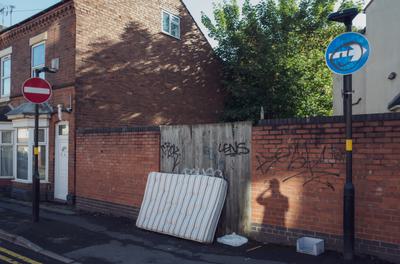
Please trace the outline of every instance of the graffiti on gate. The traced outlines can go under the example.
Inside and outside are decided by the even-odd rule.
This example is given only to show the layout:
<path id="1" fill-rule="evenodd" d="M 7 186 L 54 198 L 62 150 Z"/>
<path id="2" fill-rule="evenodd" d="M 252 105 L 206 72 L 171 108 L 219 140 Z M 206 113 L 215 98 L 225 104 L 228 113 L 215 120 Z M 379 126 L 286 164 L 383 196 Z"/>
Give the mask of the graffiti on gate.
<path id="1" fill-rule="evenodd" d="M 179 164 L 181 159 L 181 152 L 179 148 L 176 145 L 169 142 L 165 142 L 165 143 L 161 145 L 161 149 L 162 157 L 167 159 L 171 159 L 172 161 L 172 170 L 170 171 L 174 172 Z"/>
<path id="2" fill-rule="evenodd" d="M 341 176 L 335 171 L 324 168 L 323 164 L 336 164 L 344 161 L 344 153 L 332 146 L 328 148 L 325 144 L 318 148 L 315 143 L 302 143 L 296 142 L 288 144 L 288 146 L 277 148 L 275 152 L 270 155 L 266 155 L 260 153 L 256 154 L 257 166 L 256 170 L 261 172 L 263 175 L 268 176 L 276 173 L 277 171 L 288 172 L 286 176 L 283 176 L 282 181 L 283 183 L 295 178 L 300 178 L 304 179 L 303 187 L 311 183 L 317 183 L 334 191 L 335 189 L 331 181 L 333 178 Z"/>
<path id="3" fill-rule="evenodd" d="M 220 157 L 219 156 L 216 150 L 208 146 L 203 146 L 203 156 L 213 165 L 211 166 L 215 166 L 219 168 L 224 168 L 225 166 L 225 159 L 224 159 Z"/>
<path id="4" fill-rule="evenodd" d="M 183 174 L 190 175 L 202 175 L 207 176 L 224 178 L 222 170 L 211 168 L 205 169 L 195 168 L 191 169 L 189 168 L 185 168 L 182 172 Z"/>
<path id="5" fill-rule="evenodd" d="M 223 143 L 219 144 L 218 149 L 219 153 L 223 153 L 227 156 L 233 157 L 241 155 L 245 155 L 249 154 L 250 151 L 248 147 L 247 149 L 246 143 L 242 142 L 238 143 L 239 142 L 235 142 L 231 144 L 229 143 Z"/>

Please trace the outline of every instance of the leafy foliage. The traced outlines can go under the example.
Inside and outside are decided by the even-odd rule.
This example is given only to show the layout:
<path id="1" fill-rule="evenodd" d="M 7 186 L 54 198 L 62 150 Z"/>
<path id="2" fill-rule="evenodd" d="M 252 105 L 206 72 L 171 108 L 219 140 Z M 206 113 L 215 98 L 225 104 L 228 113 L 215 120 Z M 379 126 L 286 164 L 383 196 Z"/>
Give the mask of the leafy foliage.
<path id="1" fill-rule="evenodd" d="M 224 63 L 224 84 L 229 94 L 225 111 L 225 119 L 230 121 L 235 120 L 255 120 L 259 118 L 262 106 L 268 118 L 302 116 L 330 115 L 332 111 L 332 75 L 325 65 L 324 56 L 325 49 L 334 36 L 343 31 L 341 26 L 327 21 L 327 15 L 333 11 L 336 0 L 262 0 L 258 5 L 253 5 L 247 0 L 240 9 L 236 0 L 225 1 L 219 4 L 214 4 L 213 22 L 209 17 L 203 14 L 202 19 L 203 24 L 209 29 L 209 35 L 218 42 L 216 52 Z M 353 1 L 343 0 L 342 8 L 352 5 Z"/>

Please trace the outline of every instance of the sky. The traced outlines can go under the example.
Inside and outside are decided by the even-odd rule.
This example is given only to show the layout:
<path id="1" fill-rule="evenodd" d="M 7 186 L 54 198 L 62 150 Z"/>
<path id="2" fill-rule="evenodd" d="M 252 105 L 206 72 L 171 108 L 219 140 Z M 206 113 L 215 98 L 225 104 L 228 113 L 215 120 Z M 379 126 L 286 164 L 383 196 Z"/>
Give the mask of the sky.
<path id="1" fill-rule="evenodd" d="M 17 23 L 31 16 L 52 5 L 60 1 L 58 0 L 0 0 L 0 5 L 1 7 L 13 5 L 15 7 L 12 14 L 12 24 Z M 10 26 L 10 16 L 8 13 L 7 16 L 0 13 L 0 21 L 6 26 Z"/>
<path id="2" fill-rule="evenodd" d="M 17 23 L 25 19 L 58 2 L 60 0 L 0 0 L 0 8 L 5 6 L 9 6 L 11 5 L 15 6 L 12 15 L 12 24 Z M 207 29 L 202 25 L 201 20 L 201 13 L 202 11 L 211 17 L 212 16 L 213 2 L 220 2 L 223 0 L 183 0 L 191 13 L 204 33 L 208 37 Z M 354 24 L 358 27 L 361 28 L 365 26 L 365 14 L 361 14 L 354 20 Z M 10 15 L 4 12 L 4 16 L 0 11 L 0 22 L 6 26 L 10 26 Z M 214 46 L 216 45 L 216 42 L 209 38 L 210 43 Z M 259 2 L 259 0 L 251 0 L 252 3 L 255 4 Z M 243 0 L 237 0 L 240 5 L 245 1 Z M 365 0 L 366 4 L 371 0 Z"/>

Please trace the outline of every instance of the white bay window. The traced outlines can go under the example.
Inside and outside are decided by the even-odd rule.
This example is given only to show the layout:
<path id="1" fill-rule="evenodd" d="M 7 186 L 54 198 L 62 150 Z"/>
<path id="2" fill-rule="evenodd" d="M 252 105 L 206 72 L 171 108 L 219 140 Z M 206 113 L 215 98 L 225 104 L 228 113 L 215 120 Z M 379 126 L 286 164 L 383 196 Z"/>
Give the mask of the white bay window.
<path id="1" fill-rule="evenodd" d="M 6 114 L 9 120 L 11 120 L 8 125 L 14 132 L 12 137 L 13 147 L 13 174 L 15 181 L 25 183 L 31 183 L 34 170 L 34 127 L 35 123 L 32 114 L 35 110 L 35 105 L 31 103 L 23 103 Z M 53 112 L 52 108 L 46 103 L 40 105 L 40 111 L 42 112 L 39 117 L 39 129 L 38 134 L 39 152 L 38 159 L 40 180 L 48 182 L 48 157 L 49 153 L 48 148 L 48 131 L 50 114 Z M 9 135 L 8 133 L 3 136 L 3 145 L 10 144 Z M 8 150 L 4 147 L 4 151 Z"/>
<path id="2" fill-rule="evenodd" d="M 13 148 L 14 150 L 13 143 L 13 131 L 9 130 L 4 130 L 0 131 L 0 178 L 12 178 L 13 176 Z"/>
<path id="3" fill-rule="evenodd" d="M 16 145 L 16 180 L 24 182 L 31 182 L 34 171 L 34 157 L 33 153 L 34 149 L 34 128 L 17 128 Z M 39 176 L 42 181 L 47 181 L 48 155 L 48 128 L 39 128 L 39 153 L 38 158 Z"/>
<path id="4" fill-rule="evenodd" d="M 19 180 L 23 180 L 27 181 L 29 178 L 29 169 L 28 171 L 29 165 L 29 158 L 28 160 L 29 154 L 29 129 L 25 128 L 18 128 L 17 131 L 17 173 L 16 178 Z"/>

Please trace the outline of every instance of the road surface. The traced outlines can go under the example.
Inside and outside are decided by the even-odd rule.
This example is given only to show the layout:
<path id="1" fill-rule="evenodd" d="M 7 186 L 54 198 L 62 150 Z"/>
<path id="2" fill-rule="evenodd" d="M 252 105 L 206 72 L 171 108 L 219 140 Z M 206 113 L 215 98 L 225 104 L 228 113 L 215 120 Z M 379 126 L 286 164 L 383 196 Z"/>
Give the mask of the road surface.
<path id="1" fill-rule="evenodd" d="M 29 250 L 25 248 L 14 245 L 0 239 L 0 263 L 11 264 L 57 264 L 62 263 L 49 258 L 35 252 Z"/>

